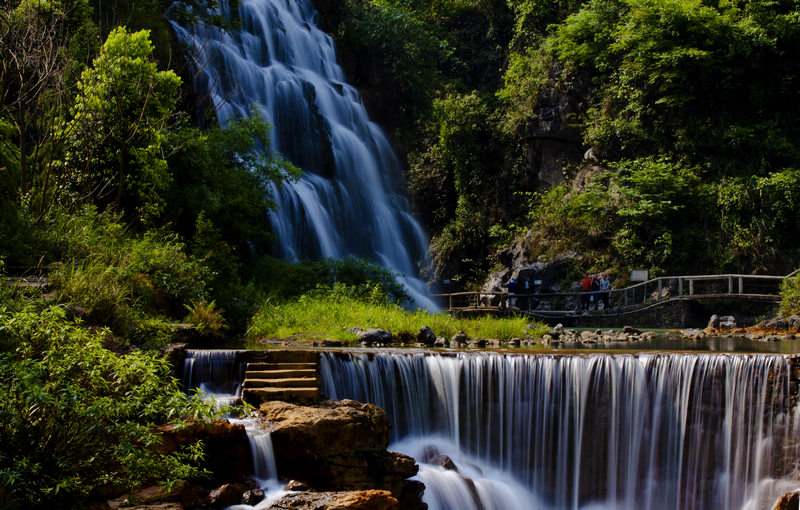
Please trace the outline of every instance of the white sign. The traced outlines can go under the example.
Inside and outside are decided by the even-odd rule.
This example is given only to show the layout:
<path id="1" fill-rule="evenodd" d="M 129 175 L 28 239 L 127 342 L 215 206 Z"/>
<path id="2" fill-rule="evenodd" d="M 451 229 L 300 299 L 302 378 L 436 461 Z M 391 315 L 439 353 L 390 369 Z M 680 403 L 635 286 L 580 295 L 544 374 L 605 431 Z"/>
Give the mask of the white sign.
<path id="1" fill-rule="evenodd" d="M 637 282 L 637 281 L 641 282 L 649 280 L 649 274 L 648 270 L 631 270 L 631 281 Z"/>

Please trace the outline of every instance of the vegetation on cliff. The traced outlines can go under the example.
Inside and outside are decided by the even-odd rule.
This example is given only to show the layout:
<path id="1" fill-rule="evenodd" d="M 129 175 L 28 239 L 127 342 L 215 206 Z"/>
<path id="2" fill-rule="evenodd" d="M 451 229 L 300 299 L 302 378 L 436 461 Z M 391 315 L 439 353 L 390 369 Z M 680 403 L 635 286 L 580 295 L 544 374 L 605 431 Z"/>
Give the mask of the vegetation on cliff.
<path id="1" fill-rule="evenodd" d="M 323 9 L 323 16 L 338 39 L 345 62 L 368 101 L 377 93 L 381 100 L 376 112 L 414 112 L 411 120 L 402 114 L 385 119 L 408 158 L 410 185 L 421 213 L 427 218 L 432 236 L 433 274 L 466 287 L 482 282 L 495 262 L 491 255 L 514 237 L 530 231 L 535 242 L 527 244 L 527 259 L 547 262 L 570 253 L 576 271 L 610 271 L 622 281 L 632 268 L 648 268 L 652 274 L 725 271 L 787 273 L 798 265 L 796 238 L 799 153 L 795 144 L 800 97 L 798 90 L 798 7 L 793 2 L 708 2 L 673 0 L 613 0 L 545 2 L 533 0 L 435 2 L 430 0 L 345 0 Z M 400 27 L 414 26 L 401 41 L 395 37 Z M 419 63 L 411 68 L 402 64 L 413 56 Z M 400 93 L 379 95 L 379 88 Z M 558 176 L 544 176 L 550 166 Z M 421 73 L 415 81 L 406 73 Z"/>

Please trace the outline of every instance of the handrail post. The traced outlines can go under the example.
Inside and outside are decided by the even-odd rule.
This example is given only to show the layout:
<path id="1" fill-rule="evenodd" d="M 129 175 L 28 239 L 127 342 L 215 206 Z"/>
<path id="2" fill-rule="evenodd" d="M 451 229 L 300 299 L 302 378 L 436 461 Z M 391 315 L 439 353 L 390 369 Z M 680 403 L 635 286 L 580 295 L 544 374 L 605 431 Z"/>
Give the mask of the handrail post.
<path id="1" fill-rule="evenodd" d="M 679 296 L 683 296 L 683 279 L 679 277 L 678 280 L 678 294 Z"/>
<path id="2" fill-rule="evenodd" d="M 662 280 L 659 276 L 657 287 L 657 293 L 658 293 L 656 301 L 660 301 L 662 298 Z"/>
<path id="3" fill-rule="evenodd" d="M 733 277 L 731 276 L 729 276 L 728 281 L 728 294 L 733 294 Z"/>
<path id="4" fill-rule="evenodd" d="M 743 282 L 744 278 L 743 277 L 739 277 L 738 279 L 739 287 L 739 294 L 743 294 L 743 289 L 744 285 Z"/>
<path id="5" fill-rule="evenodd" d="M 694 295 L 694 281 L 693 279 L 689 279 L 689 295 L 692 296 Z"/>

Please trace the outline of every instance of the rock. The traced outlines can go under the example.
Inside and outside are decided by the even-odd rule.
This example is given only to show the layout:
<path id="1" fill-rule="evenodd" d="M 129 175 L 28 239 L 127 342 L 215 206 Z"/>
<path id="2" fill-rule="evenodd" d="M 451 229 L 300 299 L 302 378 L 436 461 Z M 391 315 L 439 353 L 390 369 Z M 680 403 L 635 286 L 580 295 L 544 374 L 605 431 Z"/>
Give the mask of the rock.
<path id="1" fill-rule="evenodd" d="M 438 337 L 434 343 L 434 347 L 440 348 L 444 348 L 447 344 L 447 340 L 446 339 L 442 337 Z"/>
<path id="2" fill-rule="evenodd" d="M 736 329 L 737 325 L 735 317 L 731 316 L 723 316 L 719 318 L 719 330 L 724 331 L 730 331 Z"/>
<path id="3" fill-rule="evenodd" d="M 431 445 L 426 445 L 423 449 L 421 457 L 419 460 L 424 463 L 431 464 L 433 459 L 440 455 L 440 453 L 437 448 Z"/>
<path id="4" fill-rule="evenodd" d="M 486 345 L 490 347 L 496 348 L 501 346 L 501 344 L 500 340 L 496 339 L 486 339 Z"/>
<path id="5" fill-rule="evenodd" d="M 326 510 L 392 510 L 399 509 L 399 502 L 390 492 L 383 490 L 364 490 L 366 491 L 351 492 L 339 497 L 326 507 Z"/>
<path id="6" fill-rule="evenodd" d="M 710 318 L 706 327 L 706 329 L 713 330 L 717 330 L 719 329 L 720 319 L 718 315 L 714 314 Z"/>
<path id="7" fill-rule="evenodd" d="M 221 508 L 237 504 L 241 502 L 244 493 L 248 490 L 246 485 L 242 484 L 226 484 L 211 491 L 206 498 L 206 503 L 213 508 Z"/>
<path id="8" fill-rule="evenodd" d="M 241 502 L 243 504 L 254 506 L 263 500 L 265 496 L 264 490 L 257 488 L 248 490 L 242 495 Z"/>
<path id="9" fill-rule="evenodd" d="M 553 331 L 551 332 L 555 335 L 558 335 L 563 334 L 564 330 L 564 328 L 563 324 L 560 323 L 553 327 Z"/>
<path id="10" fill-rule="evenodd" d="M 183 446 L 195 443 L 199 440 L 203 440 L 206 457 L 204 467 L 211 472 L 213 480 L 219 482 L 248 476 L 253 472 L 249 441 L 243 424 L 232 424 L 226 420 L 215 420 L 211 422 L 191 422 L 182 427 L 164 426 L 155 429 L 161 435 L 161 442 L 158 447 L 159 453 L 168 454 L 176 451 Z"/>
<path id="11" fill-rule="evenodd" d="M 451 338 L 451 347 L 453 343 L 459 344 L 463 344 L 468 342 L 469 341 L 469 337 L 467 335 L 464 331 L 459 331 L 452 337 Z"/>
<path id="12" fill-rule="evenodd" d="M 422 326 L 418 332 L 416 336 L 416 340 L 421 343 L 427 346 L 434 345 L 437 339 L 437 338 L 433 331 L 427 326 Z"/>
<path id="13" fill-rule="evenodd" d="M 434 457 L 430 462 L 431 464 L 440 466 L 447 470 L 451 470 L 457 472 L 459 471 L 455 464 L 450 457 L 446 455 L 441 454 Z"/>
<path id="14" fill-rule="evenodd" d="M 385 412 L 379 407 L 350 400 L 338 402 L 325 402 L 309 406 L 300 406 L 289 403 L 276 401 L 264 402 L 259 410 L 272 426 L 271 435 L 279 476 L 303 481 L 320 490 L 354 490 L 377 489 L 388 490 L 398 494 L 402 489 L 404 479 L 417 473 L 418 468 L 412 458 L 398 453 L 387 452 L 389 425 Z"/>
<path id="15" fill-rule="evenodd" d="M 793 333 L 800 333 L 800 316 L 796 315 L 792 315 L 787 319 L 789 331 Z"/>
<path id="16" fill-rule="evenodd" d="M 468 346 L 471 348 L 482 348 L 486 347 L 487 343 L 487 339 L 474 339 L 469 342 Z"/>
<path id="17" fill-rule="evenodd" d="M 323 339 L 320 343 L 321 346 L 326 347 L 340 347 L 344 344 L 339 340 Z M 359 328 L 354 328 L 357 329 L 361 329 Z"/>
<path id="18" fill-rule="evenodd" d="M 787 493 L 781 496 L 774 506 L 772 510 L 797 510 L 800 506 L 800 491 L 796 492 Z"/>
<path id="19" fill-rule="evenodd" d="M 509 346 L 515 347 L 519 347 L 521 344 L 521 339 L 515 337 L 508 341 Z"/>
<path id="20" fill-rule="evenodd" d="M 378 344 L 390 344 L 393 337 L 391 333 L 382 329 L 370 328 L 363 331 L 359 331 L 356 335 L 357 339 L 361 341 L 361 343 L 367 346 Z"/>
<path id="21" fill-rule="evenodd" d="M 359 327 L 351 327 L 353 328 L 349 328 L 347 331 L 352 334 L 357 334 L 363 331 L 363 328 Z"/>
<path id="22" fill-rule="evenodd" d="M 641 331 L 633 327 L 627 325 L 623 327 L 622 332 L 623 334 L 628 335 L 640 335 Z"/>
<path id="23" fill-rule="evenodd" d="M 290 480 L 285 486 L 285 490 L 294 491 L 306 491 L 310 490 L 309 486 L 305 483 L 297 480 Z"/>
<path id="24" fill-rule="evenodd" d="M 397 499 L 388 491 L 378 490 L 364 490 L 360 491 L 336 492 L 304 492 L 287 494 L 274 503 L 270 508 L 281 509 L 306 510 L 342 510 L 346 509 L 371 510 L 397 510 L 401 508 Z M 421 510 L 424 506 L 408 506 L 403 508 Z"/>

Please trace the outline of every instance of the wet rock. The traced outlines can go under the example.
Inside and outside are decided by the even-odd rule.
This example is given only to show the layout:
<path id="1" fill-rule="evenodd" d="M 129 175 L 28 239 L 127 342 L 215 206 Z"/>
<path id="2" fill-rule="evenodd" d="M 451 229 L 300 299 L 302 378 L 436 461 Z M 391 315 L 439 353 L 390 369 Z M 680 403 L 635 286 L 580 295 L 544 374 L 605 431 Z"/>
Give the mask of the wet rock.
<path id="1" fill-rule="evenodd" d="M 311 488 L 304 482 L 296 480 L 291 480 L 285 484 L 285 490 L 296 491 L 307 491 Z"/>
<path id="2" fill-rule="evenodd" d="M 446 339 L 442 337 L 438 337 L 434 343 L 434 347 L 441 348 L 445 347 L 448 343 Z"/>
<path id="3" fill-rule="evenodd" d="M 243 504 L 254 506 L 263 500 L 265 496 L 264 490 L 258 488 L 247 490 L 242 496 L 241 501 L 242 505 Z"/>
<path id="4" fill-rule="evenodd" d="M 792 315 L 787 319 L 789 331 L 793 333 L 800 333 L 800 316 L 796 315 Z"/>
<path id="5" fill-rule="evenodd" d="M 416 340 L 421 343 L 427 346 L 434 345 L 437 339 L 437 338 L 433 331 L 427 326 L 422 326 L 418 332 L 416 336 Z"/>
<path id="6" fill-rule="evenodd" d="M 440 454 L 431 459 L 430 462 L 431 464 L 440 466 L 447 470 L 450 470 L 458 472 L 458 469 L 455 464 L 450 457 L 446 455 Z"/>
<path id="7" fill-rule="evenodd" d="M 385 330 L 373 328 L 366 329 L 368 330 L 361 331 L 356 334 L 357 339 L 364 345 L 369 346 L 378 344 L 381 345 L 390 344 L 393 337 L 391 333 Z"/>
<path id="8" fill-rule="evenodd" d="M 800 491 L 798 492 L 793 492 L 784 494 L 776 503 L 773 508 L 773 510 L 797 510 L 800 506 Z"/>
<path id="9" fill-rule="evenodd" d="M 343 345 L 341 341 L 338 340 L 324 339 L 319 343 L 323 347 L 340 347 Z M 357 329 L 361 329 L 359 328 L 354 328 Z"/>
<path id="10" fill-rule="evenodd" d="M 515 347 L 519 347 L 521 344 L 521 339 L 519 338 L 513 338 L 508 342 L 509 346 Z"/>
<path id="11" fill-rule="evenodd" d="M 717 330 L 719 329 L 720 319 L 718 315 L 714 314 L 710 318 L 707 324 L 706 329 L 711 330 Z"/>
<path id="12" fill-rule="evenodd" d="M 473 348 L 482 348 L 486 347 L 487 343 L 487 339 L 473 339 L 468 343 L 468 347 Z"/>
<path id="13" fill-rule="evenodd" d="M 211 491 L 206 498 L 206 503 L 213 508 L 222 508 L 240 503 L 242 500 L 243 494 L 248 490 L 246 485 L 242 484 L 226 484 Z"/>
<path id="14" fill-rule="evenodd" d="M 560 323 L 553 327 L 552 333 L 555 335 L 559 335 L 563 333 L 564 332 L 564 328 L 563 324 Z"/>

